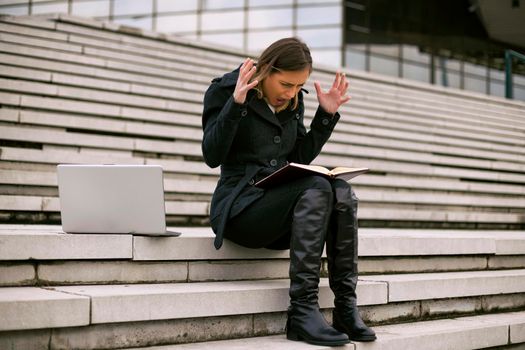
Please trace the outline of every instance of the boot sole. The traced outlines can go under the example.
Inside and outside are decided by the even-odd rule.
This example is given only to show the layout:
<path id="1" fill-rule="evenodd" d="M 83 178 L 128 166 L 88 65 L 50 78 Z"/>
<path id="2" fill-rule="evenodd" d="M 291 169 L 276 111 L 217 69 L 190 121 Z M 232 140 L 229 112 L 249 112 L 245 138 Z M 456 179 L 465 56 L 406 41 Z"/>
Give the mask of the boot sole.
<path id="1" fill-rule="evenodd" d="M 320 341 L 309 339 L 306 338 L 298 334 L 294 333 L 287 333 L 287 336 L 286 334 L 288 340 L 297 341 L 302 341 L 313 345 L 326 346 L 341 346 L 350 343 L 350 340 L 332 341 Z"/>
<path id="2" fill-rule="evenodd" d="M 372 342 L 376 340 L 377 338 L 376 336 L 360 337 L 353 337 L 349 335 L 349 337 L 351 341 L 366 342 Z"/>
<path id="3" fill-rule="evenodd" d="M 341 333 L 347 334 L 347 335 L 351 341 L 367 342 L 371 342 L 376 340 L 377 339 L 376 335 L 366 335 L 362 336 L 354 335 L 351 333 L 345 331 L 344 328 L 337 325 L 332 326 Z"/>

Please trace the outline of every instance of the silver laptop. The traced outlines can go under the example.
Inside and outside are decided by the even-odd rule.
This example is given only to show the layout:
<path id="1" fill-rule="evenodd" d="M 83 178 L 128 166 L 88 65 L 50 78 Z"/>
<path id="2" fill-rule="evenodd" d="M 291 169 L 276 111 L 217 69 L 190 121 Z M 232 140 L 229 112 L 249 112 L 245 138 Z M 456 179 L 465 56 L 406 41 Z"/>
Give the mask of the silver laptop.
<path id="1" fill-rule="evenodd" d="M 62 225 L 63 231 L 69 233 L 127 233 L 141 235 L 164 236 L 177 236 L 181 233 L 166 230 L 163 178 L 163 170 L 161 166 L 147 165 L 58 165 L 57 169 Z"/>

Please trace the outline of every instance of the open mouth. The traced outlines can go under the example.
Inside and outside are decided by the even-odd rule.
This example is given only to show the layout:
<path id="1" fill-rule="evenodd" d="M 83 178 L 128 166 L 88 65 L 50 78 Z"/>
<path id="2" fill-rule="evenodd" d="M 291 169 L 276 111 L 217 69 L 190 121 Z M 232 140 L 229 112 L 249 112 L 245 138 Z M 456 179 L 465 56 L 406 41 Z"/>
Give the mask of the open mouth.
<path id="1" fill-rule="evenodd" d="M 285 99 L 277 98 L 276 101 L 276 106 L 281 106 L 285 104 L 287 100 Z"/>

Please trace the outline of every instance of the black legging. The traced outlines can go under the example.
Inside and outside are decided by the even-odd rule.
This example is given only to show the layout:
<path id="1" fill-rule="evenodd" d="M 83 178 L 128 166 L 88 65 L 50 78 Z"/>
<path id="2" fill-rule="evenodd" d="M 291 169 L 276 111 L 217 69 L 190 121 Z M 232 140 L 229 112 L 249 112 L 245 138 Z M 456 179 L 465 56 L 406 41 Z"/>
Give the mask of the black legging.
<path id="1" fill-rule="evenodd" d="M 318 176 L 309 176 L 277 187 L 266 190 L 264 196 L 245 209 L 239 214 L 229 220 L 226 226 L 224 236 L 231 241 L 248 248 L 263 248 L 284 250 L 289 249 L 293 212 L 294 208 L 299 196 L 307 189 L 316 189 L 335 193 L 337 188 L 348 188 L 348 192 L 353 194 L 349 184 L 343 180 L 331 180 Z"/>

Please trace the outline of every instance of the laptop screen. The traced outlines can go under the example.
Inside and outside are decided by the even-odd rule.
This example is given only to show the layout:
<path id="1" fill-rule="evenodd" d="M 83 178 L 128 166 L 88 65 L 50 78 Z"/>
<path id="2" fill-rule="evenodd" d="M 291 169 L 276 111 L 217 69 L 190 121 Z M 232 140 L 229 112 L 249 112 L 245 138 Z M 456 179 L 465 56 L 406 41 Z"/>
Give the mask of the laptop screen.
<path id="1" fill-rule="evenodd" d="M 64 232 L 73 233 L 129 233 L 158 234 L 166 231 L 163 179 L 162 167 L 153 165 L 57 165 L 62 225 Z"/>

